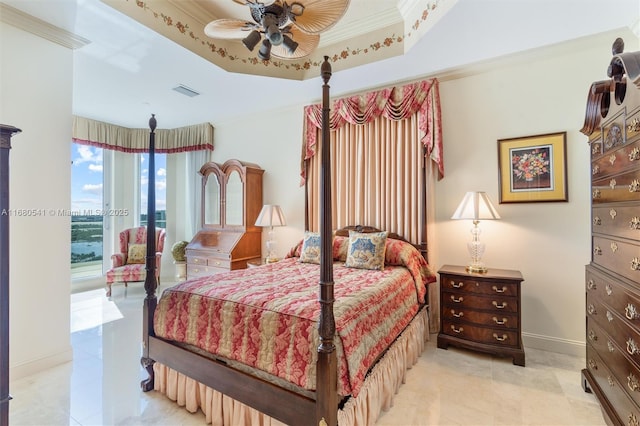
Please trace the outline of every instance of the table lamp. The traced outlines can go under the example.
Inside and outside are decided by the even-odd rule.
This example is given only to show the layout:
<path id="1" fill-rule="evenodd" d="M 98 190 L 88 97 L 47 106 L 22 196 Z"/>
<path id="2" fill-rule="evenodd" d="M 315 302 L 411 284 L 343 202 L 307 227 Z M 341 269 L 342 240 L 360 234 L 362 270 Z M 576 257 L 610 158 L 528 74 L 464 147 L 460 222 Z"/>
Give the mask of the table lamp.
<path id="1" fill-rule="evenodd" d="M 480 229 L 478 226 L 480 220 L 487 220 L 500 219 L 499 215 L 485 192 L 467 192 L 452 217 L 452 219 L 462 219 L 473 220 L 474 227 L 470 230 L 473 237 L 471 242 L 467 243 L 468 250 L 472 261 L 465 269 L 469 272 L 483 273 L 488 271 L 481 260 L 485 250 L 485 244 L 479 241 Z"/>
<path id="2" fill-rule="evenodd" d="M 274 250 L 276 244 L 273 238 L 273 226 L 285 226 L 286 224 L 285 218 L 281 208 L 277 205 L 264 205 L 254 225 L 264 227 L 269 227 L 268 236 L 266 243 L 267 250 L 266 263 L 271 263 L 279 261 L 275 253 Z"/>

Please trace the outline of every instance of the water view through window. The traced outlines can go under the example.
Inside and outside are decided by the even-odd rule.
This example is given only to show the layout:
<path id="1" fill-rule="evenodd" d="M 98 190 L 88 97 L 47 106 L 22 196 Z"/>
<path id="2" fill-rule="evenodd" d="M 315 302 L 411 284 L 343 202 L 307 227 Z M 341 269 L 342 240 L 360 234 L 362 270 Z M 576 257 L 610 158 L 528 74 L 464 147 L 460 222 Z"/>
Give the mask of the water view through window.
<path id="1" fill-rule="evenodd" d="M 157 228 L 166 228 L 166 154 L 156 154 L 154 158 L 155 160 L 155 184 L 156 212 L 155 219 Z M 149 155 L 145 153 L 140 155 L 140 225 L 147 225 L 148 204 L 149 160 Z"/>
<path id="2" fill-rule="evenodd" d="M 102 271 L 103 249 L 103 153 L 101 148 L 75 144 L 72 144 L 71 200 L 72 204 L 71 227 L 71 264 L 72 278 L 80 278 L 101 275 Z"/>

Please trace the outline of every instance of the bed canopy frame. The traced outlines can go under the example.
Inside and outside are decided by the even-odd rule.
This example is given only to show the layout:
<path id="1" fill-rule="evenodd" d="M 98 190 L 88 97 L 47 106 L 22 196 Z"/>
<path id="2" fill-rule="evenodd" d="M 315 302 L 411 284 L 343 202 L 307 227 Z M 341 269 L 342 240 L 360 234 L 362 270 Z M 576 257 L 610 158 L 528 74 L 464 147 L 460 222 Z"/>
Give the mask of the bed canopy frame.
<path id="1" fill-rule="evenodd" d="M 332 242 L 331 183 L 329 131 L 329 82 L 332 72 L 329 59 L 326 55 L 321 67 L 322 87 L 322 117 L 321 180 L 320 184 L 321 198 L 321 215 L 320 226 L 321 246 L 319 291 L 320 315 L 318 328 L 320 341 L 317 351 L 315 399 L 285 389 L 232 368 L 221 362 L 196 354 L 155 336 L 153 321 L 157 303 L 155 269 L 155 174 L 149 174 L 148 197 L 148 211 L 145 295 L 143 309 L 143 351 L 141 362 L 150 377 L 141 382 L 141 387 L 144 392 L 154 389 L 154 377 L 153 364 L 157 362 L 165 364 L 224 394 L 287 424 L 336 425 L 338 408 L 337 375 L 337 358 L 334 337 L 336 331 L 333 307 L 334 296 Z M 150 170 L 154 169 L 156 118 L 152 115 L 149 124 L 150 129 L 149 152 Z"/>

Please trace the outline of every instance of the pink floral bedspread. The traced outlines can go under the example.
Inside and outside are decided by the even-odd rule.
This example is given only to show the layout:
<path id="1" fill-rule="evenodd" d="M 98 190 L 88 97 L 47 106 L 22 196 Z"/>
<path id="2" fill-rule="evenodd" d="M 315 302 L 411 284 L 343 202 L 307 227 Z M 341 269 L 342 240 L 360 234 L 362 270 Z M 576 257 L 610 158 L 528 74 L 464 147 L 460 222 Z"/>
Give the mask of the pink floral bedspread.
<path id="1" fill-rule="evenodd" d="M 187 281 L 164 291 L 155 312 L 154 327 L 156 335 L 169 340 L 190 344 L 211 353 L 249 365 L 309 390 L 315 390 L 315 366 L 319 341 L 317 326 L 319 315 L 319 265 L 302 263 L 294 256 L 276 263 L 249 269 L 232 271 Z M 346 268 L 342 262 L 334 261 L 334 279 L 336 334 L 335 342 L 338 362 L 338 390 L 341 395 L 357 395 L 367 372 L 379 356 L 393 341 L 417 313 L 420 302 L 424 302 L 427 284 L 435 281 L 435 277 L 420 254 L 411 245 L 402 246 L 387 244 L 387 260 L 392 262 L 381 271 Z"/>

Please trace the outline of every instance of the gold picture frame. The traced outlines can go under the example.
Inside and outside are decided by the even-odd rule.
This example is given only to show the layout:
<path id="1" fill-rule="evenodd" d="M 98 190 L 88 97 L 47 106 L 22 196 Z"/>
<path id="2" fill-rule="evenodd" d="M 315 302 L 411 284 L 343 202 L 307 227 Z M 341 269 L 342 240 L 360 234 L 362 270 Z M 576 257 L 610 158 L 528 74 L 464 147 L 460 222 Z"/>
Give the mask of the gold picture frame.
<path id="1" fill-rule="evenodd" d="M 566 132 L 560 132 L 531 136 L 498 140 L 499 186 L 499 203 L 558 202 L 568 202 L 568 193 L 566 171 Z"/>

